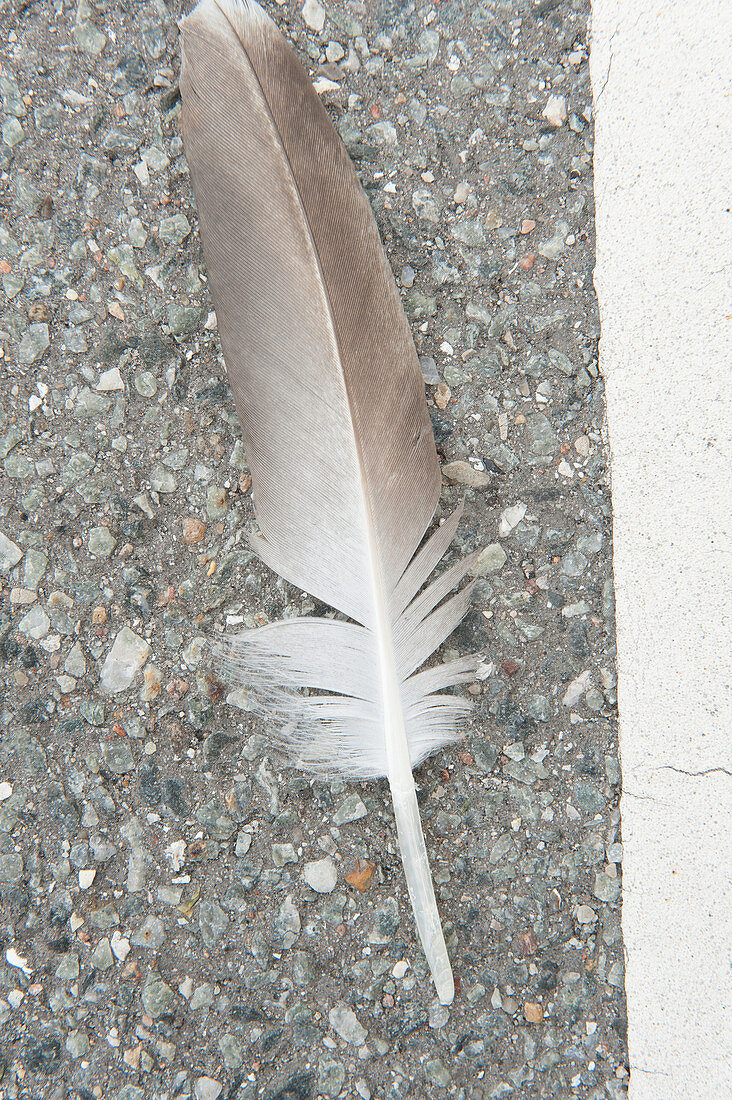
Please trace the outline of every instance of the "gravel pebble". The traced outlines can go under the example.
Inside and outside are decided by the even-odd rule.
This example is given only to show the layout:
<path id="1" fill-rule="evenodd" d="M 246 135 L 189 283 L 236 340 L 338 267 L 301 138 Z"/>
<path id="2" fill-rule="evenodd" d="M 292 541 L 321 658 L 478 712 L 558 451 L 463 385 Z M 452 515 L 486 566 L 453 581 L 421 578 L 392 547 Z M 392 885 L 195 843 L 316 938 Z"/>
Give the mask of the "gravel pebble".
<path id="1" fill-rule="evenodd" d="M 497 543 L 492 543 L 487 546 L 481 551 L 472 568 L 471 572 L 474 577 L 482 577 L 500 571 L 507 561 L 507 555 L 503 547 Z"/>
<path id="2" fill-rule="evenodd" d="M 114 960 L 109 941 L 106 937 L 101 939 L 92 952 L 90 958 L 90 962 L 93 968 L 103 972 L 109 970 L 114 964 Z"/>
<path id="3" fill-rule="evenodd" d="M 327 858 L 309 862 L 304 865 L 302 874 L 305 882 L 317 893 L 328 894 L 334 890 L 337 880 L 337 871 L 333 859 Z"/>
<path id="4" fill-rule="evenodd" d="M 345 1079 L 345 1069 L 340 1062 L 327 1055 L 320 1058 L 318 1064 L 318 1089 L 325 1097 L 337 1097 L 341 1092 Z"/>
<path id="5" fill-rule="evenodd" d="M 203 1076 L 196 1079 L 194 1087 L 194 1093 L 196 1100 L 217 1100 L 223 1090 L 223 1085 L 216 1079 L 207 1076 Z"/>
<path id="6" fill-rule="evenodd" d="M 561 95 L 551 95 L 548 100 L 542 114 L 552 126 L 559 127 L 567 120 L 567 106 L 565 97 Z"/>
<path id="7" fill-rule="evenodd" d="M 23 552 L 17 544 L 7 537 L 4 533 L 0 532 L 0 568 L 4 573 L 8 574 L 12 568 L 20 562 L 23 556 Z"/>
<path id="8" fill-rule="evenodd" d="M 205 900 L 198 905 L 198 922 L 202 938 L 209 948 L 216 946 L 227 930 L 229 925 L 229 919 L 217 902 Z"/>
<path id="9" fill-rule="evenodd" d="M 316 0 L 306 0 L 302 10 L 302 15 L 307 27 L 319 34 L 324 29 L 326 15 L 324 7 Z"/>
<path id="10" fill-rule="evenodd" d="M 620 897 L 620 880 L 616 877 L 602 872 L 598 872 L 595 877 L 595 881 L 592 892 L 598 900 L 609 903 L 614 903 L 618 901 Z"/>
<path id="11" fill-rule="evenodd" d="M 345 1005 L 339 1004 L 329 1010 L 328 1018 L 332 1029 L 346 1042 L 359 1047 L 365 1040 L 368 1034 L 366 1030 L 361 1024 L 352 1010 Z"/>
<path id="12" fill-rule="evenodd" d="M 106 526 L 98 526 L 90 529 L 89 534 L 89 550 L 91 554 L 97 557 L 107 558 L 112 554 L 116 545 L 116 540 Z"/>
<path id="13" fill-rule="evenodd" d="M 150 652 L 150 645 L 127 627 L 123 627 L 117 636 L 114 643 L 103 664 L 101 675 L 101 685 L 104 690 L 111 693 L 117 693 L 129 687 L 138 671 L 142 668 Z"/>
<path id="14" fill-rule="evenodd" d="M 338 826 L 354 822 L 359 820 L 367 816 L 368 810 L 358 795 L 354 794 L 343 801 L 338 807 L 333 815 L 333 823 Z"/>
<path id="15" fill-rule="evenodd" d="M 45 323 L 30 324 L 28 329 L 21 339 L 18 351 L 18 362 L 23 365 L 31 365 L 41 359 L 45 352 L 50 346 L 49 326 Z"/>
<path id="16" fill-rule="evenodd" d="M 442 467 L 442 474 L 450 481 L 476 489 L 486 488 L 491 482 L 490 476 L 483 471 L 476 469 L 466 461 L 455 461 Z"/>

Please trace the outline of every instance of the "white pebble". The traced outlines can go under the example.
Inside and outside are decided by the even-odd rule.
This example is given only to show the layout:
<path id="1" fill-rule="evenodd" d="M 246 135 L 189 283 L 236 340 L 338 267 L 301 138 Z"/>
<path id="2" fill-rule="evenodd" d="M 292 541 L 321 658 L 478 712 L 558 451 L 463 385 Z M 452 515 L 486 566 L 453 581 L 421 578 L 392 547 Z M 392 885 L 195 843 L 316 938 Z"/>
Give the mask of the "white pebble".
<path id="1" fill-rule="evenodd" d="M 566 708 L 572 706 L 578 702 L 592 685 L 592 671 L 588 669 L 570 683 L 563 699 L 563 704 Z"/>
<path id="2" fill-rule="evenodd" d="M 113 645 L 104 662 L 101 673 L 101 688 L 108 693 L 116 693 L 126 690 L 132 683 L 137 673 L 144 665 L 150 652 L 150 647 L 146 640 L 138 636 L 129 627 L 123 627 L 117 635 Z"/>
<path id="3" fill-rule="evenodd" d="M 217 1100 L 223 1089 L 223 1085 L 215 1079 L 205 1076 L 197 1079 L 194 1086 L 194 1093 L 197 1100 Z"/>
<path id="4" fill-rule="evenodd" d="M 316 33 L 320 33 L 323 29 L 325 22 L 325 10 L 318 0 L 306 0 L 303 6 L 302 11 L 303 18 L 307 26 Z"/>
<path id="5" fill-rule="evenodd" d="M 519 500 L 515 505 L 511 506 L 503 511 L 500 517 L 499 528 L 499 537 L 503 538 L 507 537 L 523 518 L 527 509 L 527 505 Z"/>
<path id="6" fill-rule="evenodd" d="M 119 961 L 124 962 L 128 956 L 130 949 L 130 941 L 122 936 L 118 929 L 112 933 L 110 946 L 114 955 Z"/>
<path id="7" fill-rule="evenodd" d="M 579 905 L 575 911 L 575 916 L 579 924 L 593 924 L 597 919 L 597 915 L 591 907 L 587 905 Z"/>
<path id="8" fill-rule="evenodd" d="M 11 947 L 6 950 L 5 955 L 6 960 L 9 965 L 15 968 L 22 970 L 26 977 L 30 977 L 32 973 L 32 969 L 28 964 L 26 958 L 19 955 L 15 949 Z"/>
<path id="9" fill-rule="evenodd" d="M 108 392 L 124 390 L 124 384 L 118 366 L 105 371 L 101 374 L 95 388 L 98 392 Z"/>
<path id="10" fill-rule="evenodd" d="M 548 100 L 544 110 L 543 115 L 552 126 L 561 127 L 567 118 L 567 106 L 565 97 L 561 95 L 551 95 Z"/>
<path id="11" fill-rule="evenodd" d="M 23 552 L 18 545 L 8 538 L 4 533 L 0 532 L 0 571 L 8 573 L 23 557 Z"/>
<path id="12" fill-rule="evenodd" d="M 319 893 L 331 893 L 336 885 L 337 873 L 333 859 L 325 858 L 320 860 L 306 863 L 303 869 L 303 877 L 306 883 L 314 890 Z"/>

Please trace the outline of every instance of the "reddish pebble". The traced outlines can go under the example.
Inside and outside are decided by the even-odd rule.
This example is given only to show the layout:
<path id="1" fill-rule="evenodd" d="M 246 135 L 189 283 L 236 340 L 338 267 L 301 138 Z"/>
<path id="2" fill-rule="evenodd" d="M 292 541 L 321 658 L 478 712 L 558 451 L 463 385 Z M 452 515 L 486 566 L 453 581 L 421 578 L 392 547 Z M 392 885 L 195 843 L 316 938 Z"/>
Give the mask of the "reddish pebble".
<path id="1" fill-rule="evenodd" d="M 175 679 L 167 685 L 166 691 L 172 700 L 176 701 L 184 697 L 188 691 L 190 686 L 188 682 L 182 679 Z"/>
<path id="2" fill-rule="evenodd" d="M 528 956 L 536 952 L 538 946 L 532 929 L 526 932 L 519 934 L 517 938 L 519 949 L 522 955 Z"/>
<path id="3" fill-rule="evenodd" d="M 527 1021 L 531 1023 L 540 1023 L 543 1019 L 544 1015 L 542 1006 L 540 1004 L 531 1002 L 526 1002 L 524 1006 L 524 1015 Z"/>
<path id="4" fill-rule="evenodd" d="M 376 869 L 376 865 L 368 861 L 362 866 L 359 860 L 356 860 L 356 867 L 354 871 L 346 875 L 345 878 L 348 883 L 360 892 L 365 892 L 369 887 L 373 875 Z"/>
<path id="5" fill-rule="evenodd" d="M 183 541 L 190 546 L 201 542 L 205 536 L 206 528 L 205 524 L 198 517 L 186 517 L 183 521 Z"/>
<path id="6" fill-rule="evenodd" d="M 500 664 L 502 669 L 508 676 L 512 676 L 521 669 L 521 665 L 512 659 L 507 659 Z"/>
<path id="7" fill-rule="evenodd" d="M 434 400 L 435 404 L 440 410 L 444 410 L 447 406 L 450 400 L 451 394 L 451 390 L 444 382 L 440 382 L 435 389 Z"/>

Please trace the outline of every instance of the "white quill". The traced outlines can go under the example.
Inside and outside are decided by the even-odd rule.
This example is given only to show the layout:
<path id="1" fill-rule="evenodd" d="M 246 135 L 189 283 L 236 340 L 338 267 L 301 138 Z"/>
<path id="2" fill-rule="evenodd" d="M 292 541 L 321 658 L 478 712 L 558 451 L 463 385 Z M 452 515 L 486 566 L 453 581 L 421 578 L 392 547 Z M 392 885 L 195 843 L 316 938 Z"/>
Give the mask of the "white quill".
<path id="1" fill-rule="evenodd" d="M 452 1002 L 454 985 L 431 878 L 411 769 L 429 754 L 456 737 L 458 720 L 470 710 L 467 700 L 441 691 L 472 678 L 477 662 L 471 657 L 417 671 L 461 620 L 469 604 L 470 585 L 450 597 L 474 561 L 467 557 L 423 587 L 450 544 L 460 518 L 459 509 L 421 545 L 436 510 L 441 479 L 416 351 L 369 204 L 346 152 L 302 67 L 270 19 L 253 0 L 202 0 L 183 23 L 182 128 L 198 209 L 202 241 L 228 374 L 242 426 L 260 532 L 252 544 L 264 562 L 288 580 L 339 611 L 351 621 L 312 617 L 278 622 L 233 638 L 223 651 L 227 673 L 257 699 L 278 729 L 278 740 L 299 767 L 349 777 L 389 777 L 403 866 L 418 930 L 441 1002 Z"/>

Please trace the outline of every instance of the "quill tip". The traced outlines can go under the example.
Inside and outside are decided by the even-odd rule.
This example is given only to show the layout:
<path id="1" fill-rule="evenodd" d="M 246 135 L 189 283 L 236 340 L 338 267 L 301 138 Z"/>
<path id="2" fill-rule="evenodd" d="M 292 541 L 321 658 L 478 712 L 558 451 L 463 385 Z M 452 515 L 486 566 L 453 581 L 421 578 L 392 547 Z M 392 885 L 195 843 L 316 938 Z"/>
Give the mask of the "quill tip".
<path id="1" fill-rule="evenodd" d="M 452 972 L 448 967 L 447 971 L 433 975 L 437 992 L 438 998 L 441 1004 L 446 1005 L 452 1004 L 455 996 L 455 986 Z"/>

